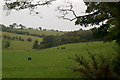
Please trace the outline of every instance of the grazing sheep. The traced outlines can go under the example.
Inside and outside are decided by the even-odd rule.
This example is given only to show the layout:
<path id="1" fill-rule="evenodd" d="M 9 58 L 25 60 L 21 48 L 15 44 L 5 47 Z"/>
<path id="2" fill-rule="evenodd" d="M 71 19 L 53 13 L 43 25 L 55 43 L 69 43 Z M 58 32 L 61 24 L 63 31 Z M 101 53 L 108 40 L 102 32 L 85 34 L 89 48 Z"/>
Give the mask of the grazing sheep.
<path id="1" fill-rule="evenodd" d="M 32 58 L 30 57 L 28 57 L 28 60 L 32 60 Z"/>

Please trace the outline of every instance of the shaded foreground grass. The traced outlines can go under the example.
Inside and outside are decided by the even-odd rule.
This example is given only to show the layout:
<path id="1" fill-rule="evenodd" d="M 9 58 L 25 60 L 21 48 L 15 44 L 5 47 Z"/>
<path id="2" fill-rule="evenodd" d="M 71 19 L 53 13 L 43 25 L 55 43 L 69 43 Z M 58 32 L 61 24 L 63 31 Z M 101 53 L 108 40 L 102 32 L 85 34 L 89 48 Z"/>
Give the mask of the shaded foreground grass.
<path id="1" fill-rule="evenodd" d="M 88 57 L 87 50 L 88 49 L 91 53 L 102 54 L 105 56 L 110 55 L 108 56 L 112 56 L 112 53 L 114 53 L 114 51 L 112 47 L 115 46 L 115 43 L 111 43 L 95 42 L 90 42 L 88 43 L 78 43 L 62 45 L 60 46 L 51 48 L 42 50 L 29 50 L 31 51 L 23 50 L 3 50 L 3 78 L 76 78 L 81 77 L 83 76 L 79 73 L 73 71 L 65 67 L 75 66 L 73 65 L 77 64 L 72 60 L 68 59 L 69 57 L 73 57 L 76 55 L 74 54 L 82 55 L 86 57 Z M 30 57 L 33 59 L 30 61 L 28 61 L 27 58 Z M 62 47 L 66 47 L 66 49 L 60 49 Z M 60 48 L 58 49 L 57 49 L 58 47 Z"/>

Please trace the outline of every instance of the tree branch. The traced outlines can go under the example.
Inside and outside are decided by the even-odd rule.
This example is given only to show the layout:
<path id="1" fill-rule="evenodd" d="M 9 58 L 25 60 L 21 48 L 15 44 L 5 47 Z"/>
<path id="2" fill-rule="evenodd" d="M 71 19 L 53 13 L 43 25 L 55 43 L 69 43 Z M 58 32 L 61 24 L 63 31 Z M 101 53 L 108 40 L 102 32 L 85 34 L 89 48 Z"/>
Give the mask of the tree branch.
<path id="1" fill-rule="evenodd" d="M 21 1 L 15 0 L 17 1 L 11 2 L 6 1 L 4 5 L 5 6 L 6 6 L 8 10 L 11 9 L 19 10 L 29 8 L 33 9 L 37 6 L 47 5 L 52 4 L 50 3 L 56 0 L 51 0 L 40 3 L 40 1 L 39 1 L 36 3 L 31 3 L 35 0 L 29 1 L 31 2 L 27 1 Z"/>
<path id="2" fill-rule="evenodd" d="M 73 9 L 73 6 L 71 2 L 66 2 L 70 5 L 68 6 L 63 5 L 58 7 L 57 10 L 61 13 L 62 11 L 62 16 L 57 17 L 59 18 L 65 19 L 71 21 L 72 21 L 76 19 L 78 18 L 76 17 L 78 17 Z M 66 16 L 69 12 L 73 12 L 72 13 L 74 17 L 74 18 L 71 19 L 66 17 Z M 69 9 L 66 9 L 64 8 L 69 7 Z"/>

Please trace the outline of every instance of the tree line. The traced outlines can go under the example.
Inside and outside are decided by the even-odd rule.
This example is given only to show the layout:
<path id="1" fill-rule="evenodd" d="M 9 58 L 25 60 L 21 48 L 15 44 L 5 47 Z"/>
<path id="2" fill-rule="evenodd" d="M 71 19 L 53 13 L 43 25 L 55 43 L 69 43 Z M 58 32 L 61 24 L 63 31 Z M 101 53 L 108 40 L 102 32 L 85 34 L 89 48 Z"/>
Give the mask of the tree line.
<path id="1" fill-rule="evenodd" d="M 42 34 L 35 34 L 23 31 L 18 31 L 14 29 L 18 29 L 14 27 L 19 25 L 15 24 L 17 23 L 13 23 L 11 26 L 10 24 L 7 28 L 5 25 L 1 24 L 0 25 L 2 28 L 3 33 L 4 32 L 8 32 L 17 34 L 28 35 L 38 37 L 45 38 L 43 37 L 47 35 Z M 61 32 L 63 31 L 60 31 L 52 29 L 51 30 L 43 29 L 40 27 L 39 26 L 39 30 L 46 31 L 50 31 Z M 21 24 L 18 26 L 22 27 L 19 29 L 26 29 L 26 27 Z M 35 30 L 33 28 L 29 28 L 27 29 L 32 29 Z M 38 30 L 37 27 L 36 29 Z"/>
<path id="2" fill-rule="evenodd" d="M 14 28 L 6 27 L 5 25 L 1 25 L 3 33 L 4 32 L 8 32 L 17 34 L 28 35 L 38 37 L 42 37 L 42 38 L 46 35 L 33 34 L 32 34 L 28 32 L 19 31 L 12 29 Z"/>
<path id="3" fill-rule="evenodd" d="M 3 35 L 4 40 L 5 39 L 14 40 L 25 41 L 26 40 L 22 38 L 21 36 L 17 37 L 18 36 L 11 37 L 7 35 Z M 32 42 L 31 41 L 33 40 L 31 38 L 27 38 L 26 41 Z"/>
<path id="4" fill-rule="evenodd" d="M 98 40 L 94 38 L 93 35 L 92 31 L 90 30 L 78 30 L 80 31 L 76 31 L 68 32 L 60 36 L 49 35 L 44 37 L 42 41 L 43 42 L 38 43 L 37 39 L 34 43 L 33 48 L 34 49 L 41 49 L 48 48 L 60 45 L 71 43 L 87 42 L 93 41 L 97 41 Z"/>

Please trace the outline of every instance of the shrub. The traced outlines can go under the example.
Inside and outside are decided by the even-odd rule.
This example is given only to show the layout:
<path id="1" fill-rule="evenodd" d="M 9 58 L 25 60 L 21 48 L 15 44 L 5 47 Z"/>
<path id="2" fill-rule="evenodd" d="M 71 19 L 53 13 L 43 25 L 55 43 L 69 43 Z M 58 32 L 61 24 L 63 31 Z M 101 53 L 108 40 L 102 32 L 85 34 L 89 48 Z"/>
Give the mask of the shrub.
<path id="1" fill-rule="evenodd" d="M 31 42 L 33 40 L 31 38 L 27 38 L 27 41 Z"/>
<path id="2" fill-rule="evenodd" d="M 82 73 L 85 77 L 90 78 L 113 78 L 112 70 L 110 65 L 110 61 L 109 57 L 105 57 L 101 55 L 96 56 L 96 54 L 91 54 L 88 50 L 88 52 L 91 62 L 86 59 L 85 57 L 81 56 L 75 55 L 75 58 L 69 58 L 75 60 L 78 64 L 78 66 L 77 67 L 73 66 L 71 69 L 75 71 L 76 73 L 76 71 Z"/>
<path id="3" fill-rule="evenodd" d="M 38 40 L 35 40 L 35 41 L 33 45 L 33 49 L 38 49 L 39 47 Z"/>
<path id="4" fill-rule="evenodd" d="M 113 66 L 113 70 L 117 75 L 117 77 L 118 75 L 120 79 L 120 46 L 117 47 L 113 49 L 115 49 L 115 56 L 112 62 Z"/>
<path id="5" fill-rule="evenodd" d="M 6 41 L 5 40 L 4 47 L 5 48 L 9 48 L 10 46 L 10 42 Z"/>

